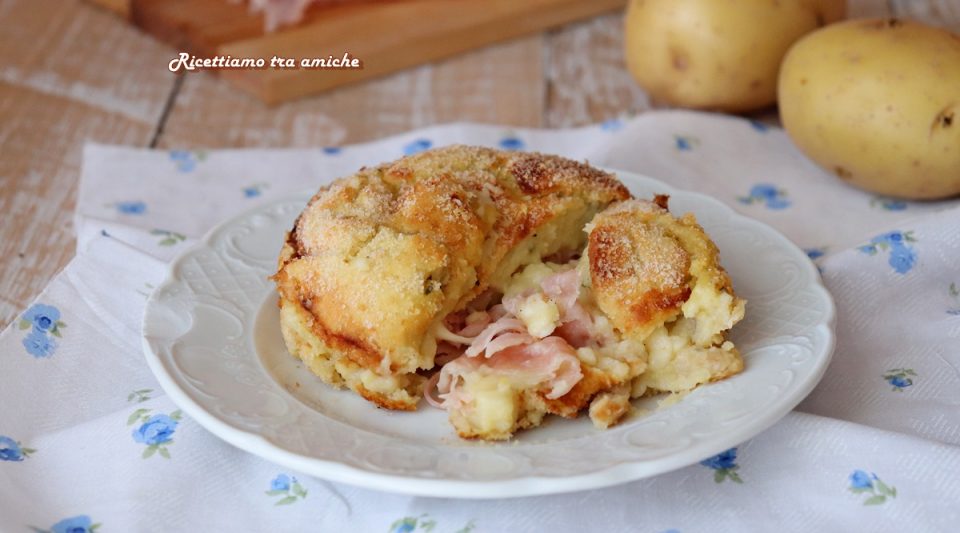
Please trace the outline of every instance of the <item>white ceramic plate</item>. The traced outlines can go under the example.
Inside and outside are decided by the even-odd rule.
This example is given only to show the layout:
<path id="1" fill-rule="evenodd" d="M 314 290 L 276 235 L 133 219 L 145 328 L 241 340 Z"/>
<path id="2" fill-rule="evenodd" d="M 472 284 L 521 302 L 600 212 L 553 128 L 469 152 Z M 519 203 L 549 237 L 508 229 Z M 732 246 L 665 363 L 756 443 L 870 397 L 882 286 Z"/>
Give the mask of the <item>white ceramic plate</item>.
<path id="1" fill-rule="evenodd" d="M 269 204 L 225 222 L 171 264 L 169 275 L 148 300 L 143 327 L 145 358 L 167 393 L 190 417 L 227 442 L 289 468 L 318 477 L 386 491 L 443 497 L 488 498 L 554 493 L 602 487 L 659 474 L 691 464 L 735 446 L 766 429 L 791 410 L 813 389 L 827 366 L 834 346 L 834 306 L 815 268 L 803 252 L 772 228 L 740 215 L 710 197 L 678 190 L 652 179 L 617 170 L 617 175 L 639 198 L 667 192 L 673 213 L 692 211 L 718 245 L 737 292 L 748 300 L 746 317 L 730 335 L 745 356 L 746 370 L 738 376 L 699 388 L 672 406 L 658 409 L 653 398 L 639 403 L 652 411 L 606 431 L 596 430 L 585 416 L 573 421 L 553 417 L 542 427 L 520 433 L 511 443 L 487 444 L 459 440 L 446 420 L 446 413 L 424 405 L 415 414 L 378 409 L 353 393 L 330 389 L 286 352 L 280 333 L 275 291 L 267 276 L 273 272 L 283 236 L 311 194 Z"/>

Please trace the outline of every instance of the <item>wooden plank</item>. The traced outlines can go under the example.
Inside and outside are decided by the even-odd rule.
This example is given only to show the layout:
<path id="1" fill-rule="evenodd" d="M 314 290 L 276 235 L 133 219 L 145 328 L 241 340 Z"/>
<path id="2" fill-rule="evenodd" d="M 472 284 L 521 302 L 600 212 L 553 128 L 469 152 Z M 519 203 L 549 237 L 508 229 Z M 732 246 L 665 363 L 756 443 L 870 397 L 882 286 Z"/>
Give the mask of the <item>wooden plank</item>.
<path id="1" fill-rule="evenodd" d="M 4 192 L 0 197 L 0 257 L 4 258 L 0 265 L 0 326 L 5 326 L 44 288 L 47 283 L 74 255 L 73 216 L 83 143 L 90 141 L 146 146 L 153 134 L 153 125 L 132 120 L 118 113 L 111 113 L 74 100 L 0 82 L 0 187 Z"/>
<path id="2" fill-rule="evenodd" d="M 134 0 L 132 18 L 136 24 L 177 48 L 202 56 L 220 55 L 247 58 L 270 58 L 275 55 L 294 59 L 335 56 L 348 52 L 363 62 L 363 69 L 318 70 L 314 69 L 263 69 L 223 70 L 222 75 L 269 103 L 286 101 L 335 87 L 377 77 L 409 67 L 448 57 L 487 44 L 534 32 L 623 6 L 626 0 L 526 0 L 408 0 L 400 2 L 367 2 L 342 4 L 314 10 L 303 24 L 264 35 L 261 21 L 248 13 L 245 6 L 229 4 L 221 0 Z"/>
<path id="3" fill-rule="evenodd" d="M 313 0 L 299 23 L 278 28 L 275 32 L 265 31 L 266 24 L 263 12 L 254 12 L 249 8 L 250 1 L 210 0 L 90 0 L 97 3 L 125 3 L 129 17 L 134 24 L 164 41 L 186 51 L 202 56 L 211 56 L 216 54 L 219 47 L 235 41 L 271 37 L 278 33 L 311 26 L 317 21 L 325 25 L 341 13 L 367 9 L 367 4 L 378 3 L 401 2 L 409 0 Z"/>
<path id="4" fill-rule="evenodd" d="M 432 65 L 426 65 L 357 86 L 338 89 L 325 94 L 271 107 L 236 89 L 221 79 L 202 73 L 193 73 L 187 76 L 168 117 L 159 141 L 160 147 L 282 147 L 287 146 L 312 147 L 370 140 L 432 124 L 454 121 L 472 121 L 517 126 L 540 126 L 544 106 L 542 58 L 542 37 L 535 35 L 475 51 Z"/>
<path id="5" fill-rule="evenodd" d="M 887 0 L 847 0 L 847 18 L 855 18 L 884 17 L 891 14 L 890 8 Z"/>
<path id="6" fill-rule="evenodd" d="M 72 218 L 83 143 L 89 140 L 146 146 L 150 142 L 175 76 L 151 67 L 170 53 L 151 39 L 120 22 L 113 15 L 74 0 L 15 0 L 6 2 L 0 16 L 0 104 L 0 326 L 5 326 L 37 295 L 74 254 Z"/>
<path id="7" fill-rule="evenodd" d="M 131 2 L 132 0 L 87 0 L 92 4 L 107 10 L 125 19 L 130 19 L 132 9 Z"/>
<path id="8" fill-rule="evenodd" d="M 131 22 L 143 30 L 180 51 L 184 51 L 200 56 L 209 57 L 217 54 L 218 48 L 222 45 L 236 40 L 253 39 L 264 35 L 264 24 L 262 16 L 251 13 L 245 3 L 222 0 L 131 0 Z"/>
<path id="9" fill-rule="evenodd" d="M 73 100 L 107 112 L 117 113 L 136 121 L 155 124 L 159 118 L 175 78 L 165 67 L 170 54 L 167 48 L 127 25 L 119 23 L 114 16 L 76 0 L 42 0 L 36 1 L 18 0 L 6 4 L 0 12 L 0 80 L 16 86 Z"/>
<path id="10" fill-rule="evenodd" d="M 546 41 L 547 108 L 545 118 L 546 125 L 550 127 L 568 127 L 594 123 L 625 114 L 639 113 L 651 109 L 651 103 L 647 95 L 626 70 L 623 42 L 623 13 L 617 13 L 594 18 L 588 21 L 570 25 L 548 34 Z"/>

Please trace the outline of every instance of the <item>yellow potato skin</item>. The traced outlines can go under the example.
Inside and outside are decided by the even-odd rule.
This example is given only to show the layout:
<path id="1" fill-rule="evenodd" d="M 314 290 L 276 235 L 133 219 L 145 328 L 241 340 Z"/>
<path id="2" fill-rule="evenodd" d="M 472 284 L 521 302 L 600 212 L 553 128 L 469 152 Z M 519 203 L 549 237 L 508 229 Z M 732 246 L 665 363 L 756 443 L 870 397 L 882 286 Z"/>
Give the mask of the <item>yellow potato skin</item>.
<path id="1" fill-rule="evenodd" d="M 806 155 L 850 184 L 881 194 L 911 199 L 934 199 L 960 194 L 960 37 L 944 30 L 909 21 L 896 19 L 852 20 L 825 28 L 803 38 L 790 50 L 782 65 L 779 82 L 780 117 L 787 133 Z"/>
<path id="2" fill-rule="evenodd" d="M 644 89 L 657 101 L 681 107 L 739 112 L 765 107 L 775 103 L 778 69 L 784 54 L 797 39 L 822 25 L 844 18 L 846 2 L 838 0 L 633 0 L 628 5 L 625 20 L 625 50 L 628 69 Z"/>

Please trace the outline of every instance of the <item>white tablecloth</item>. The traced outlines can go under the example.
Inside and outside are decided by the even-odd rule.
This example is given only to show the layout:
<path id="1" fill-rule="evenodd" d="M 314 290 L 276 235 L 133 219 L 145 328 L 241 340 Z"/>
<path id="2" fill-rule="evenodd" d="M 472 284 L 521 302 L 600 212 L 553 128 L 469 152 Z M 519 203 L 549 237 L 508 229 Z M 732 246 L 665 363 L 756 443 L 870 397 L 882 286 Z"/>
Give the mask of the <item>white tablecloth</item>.
<path id="1" fill-rule="evenodd" d="M 76 217 L 77 257 L 0 337 L 0 530 L 5 531 L 328 531 L 772 531 L 956 531 L 960 524 L 960 212 L 957 201 L 926 203 L 894 201 L 849 188 L 804 159 L 781 130 L 734 117 L 664 111 L 578 129 L 546 131 L 459 124 L 429 128 L 367 144 L 309 150 L 159 151 L 92 145 L 86 148 Z M 770 430 L 713 459 L 665 475 L 605 489 L 563 495 L 488 501 L 460 501 L 380 493 L 300 475 L 229 446 L 180 413 L 159 388 L 140 354 L 140 322 L 146 296 L 162 278 L 168 261 L 217 222 L 247 208 L 406 153 L 455 142 L 542 151 L 650 175 L 679 187 L 701 191 L 779 229 L 804 249 L 819 266 L 838 307 L 838 346 L 825 378 L 807 400 Z"/>

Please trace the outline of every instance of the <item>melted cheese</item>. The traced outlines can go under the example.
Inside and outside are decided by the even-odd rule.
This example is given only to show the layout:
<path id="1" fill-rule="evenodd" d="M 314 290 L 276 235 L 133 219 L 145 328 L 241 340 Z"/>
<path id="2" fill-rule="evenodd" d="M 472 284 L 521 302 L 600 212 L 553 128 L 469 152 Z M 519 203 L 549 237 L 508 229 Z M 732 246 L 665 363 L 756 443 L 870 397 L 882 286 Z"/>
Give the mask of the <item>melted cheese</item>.
<path id="1" fill-rule="evenodd" d="M 471 426 L 484 434 L 509 434 L 517 417 L 519 408 L 519 396 L 511 380 L 504 376 L 480 375 L 468 379 L 464 387 L 472 402 L 472 408 L 466 414 Z"/>
<path id="2" fill-rule="evenodd" d="M 566 269 L 561 266 L 553 263 L 545 263 L 541 261 L 536 261 L 531 263 L 519 271 L 513 274 L 504 288 L 504 299 L 509 298 L 527 291 L 539 291 L 543 280 L 553 274 Z"/>
<path id="3" fill-rule="evenodd" d="M 683 305 L 681 309 L 684 317 L 695 319 L 697 327 L 691 335 L 695 344 L 702 346 L 708 346 L 723 342 L 723 332 L 729 329 L 744 316 L 744 302 L 740 300 L 735 302 L 733 296 L 726 292 L 718 291 L 704 278 L 700 278 L 692 289 L 690 297 Z"/>
<path id="4" fill-rule="evenodd" d="M 518 317 L 524 324 L 531 335 L 538 338 L 543 338 L 551 334 L 559 324 L 560 318 L 560 313 L 556 304 L 551 300 L 543 295 L 543 293 L 537 292 L 524 299 L 519 307 Z"/>
<path id="5" fill-rule="evenodd" d="M 634 396 L 645 393 L 648 388 L 660 391 L 687 391 L 711 380 L 713 376 L 734 373 L 738 367 L 742 367 L 742 361 L 731 342 L 725 342 L 720 346 L 698 346 L 693 335 L 699 329 L 696 319 L 681 318 L 674 322 L 657 328 L 644 342 L 649 356 L 649 366 L 646 372 L 636 378 L 634 385 Z"/>

